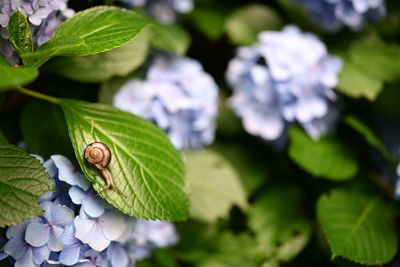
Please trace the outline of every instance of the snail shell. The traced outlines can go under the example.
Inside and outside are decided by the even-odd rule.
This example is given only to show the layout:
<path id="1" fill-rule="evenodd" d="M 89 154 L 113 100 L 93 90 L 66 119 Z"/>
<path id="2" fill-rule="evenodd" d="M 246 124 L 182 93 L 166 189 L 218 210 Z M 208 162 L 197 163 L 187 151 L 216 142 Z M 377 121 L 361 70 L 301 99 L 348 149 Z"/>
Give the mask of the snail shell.
<path id="1" fill-rule="evenodd" d="M 111 152 L 108 146 L 105 144 L 101 142 L 94 142 L 90 144 L 85 148 L 84 155 L 85 159 L 90 163 L 95 165 L 99 170 L 105 170 L 108 166 L 111 160 Z"/>

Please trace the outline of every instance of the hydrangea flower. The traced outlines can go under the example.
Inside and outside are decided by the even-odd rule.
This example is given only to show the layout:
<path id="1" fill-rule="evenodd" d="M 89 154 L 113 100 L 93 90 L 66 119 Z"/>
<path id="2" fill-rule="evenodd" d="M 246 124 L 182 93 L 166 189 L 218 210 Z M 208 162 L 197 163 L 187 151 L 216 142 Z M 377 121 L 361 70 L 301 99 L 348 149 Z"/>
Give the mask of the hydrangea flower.
<path id="1" fill-rule="evenodd" d="M 386 12 L 385 0 L 293 0 L 302 5 L 309 13 L 312 19 L 319 25 L 329 31 L 336 31 L 344 25 L 349 27 L 354 30 L 360 30 L 365 25 L 368 20 L 378 20 L 385 16 Z"/>
<path id="2" fill-rule="evenodd" d="M 118 0 L 123 4 L 129 7 L 144 7 L 149 14 L 157 18 L 160 22 L 167 23 L 171 23 L 175 21 L 176 17 L 174 12 L 184 13 L 188 13 L 192 10 L 194 5 L 192 0 Z"/>
<path id="3" fill-rule="evenodd" d="M 148 70 L 146 80 L 142 80 L 134 78 L 127 81 L 114 96 L 113 106 L 140 116 L 153 122 L 167 133 L 171 141 L 177 149 L 182 150 L 191 148 L 198 149 L 213 142 L 215 131 L 215 121 L 218 110 L 218 88 L 212 77 L 204 71 L 200 63 L 192 59 L 185 57 L 175 57 L 159 56 L 154 62 Z"/>
<path id="4" fill-rule="evenodd" d="M 337 57 L 328 55 L 325 45 L 313 34 L 303 33 L 295 26 L 287 26 L 281 31 L 266 31 L 259 34 L 259 42 L 252 46 L 239 48 L 236 57 L 230 61 L 226 75 L 227 81 L 234 90 L 233 95 L 229 100 L 231 106 L 237 115 L 241 117 L 245 130 L 254 135 L 260 136 L 267 140 L 277 140 L 284 133 L 288 123 L 297 122 L 301 124 L 312 138 L 316 139 L 330 130 L 336 119 L 337 113 L 331 104 L 336 100 L 336 96 L 332 89 L 336 86 L 339 73 L 342 67 L 342 61 Z"/>
<path id="5" fill-rule="evenodd" d="M 19 59 L 14 49 L 8 40 L 7 26 L 12 13 L 18 10 L 27 17 L 31 28 L 32 36 L 32 40 L 35 47 L 39 46 L 50 39 L 56 29 L 61 23 L 74 14 L 73 10 L 67 8 L 67 0 L 2 0 L 0 3 L 0 54 L 7 59 L 10 63 L 15 64 L 19 62 Z"/>
<path id="6" fill-rule="evenodd" d="M 136 223 L 136 226 L 133 232 L 133 236 L 136 241 L 137 245 L 144 245 L 150 242 L 151 243 L 158 247 L 165 247 L 169 246 L 174 245 L 178 242 L 177 235 L 174 227 L 171 223 L 163 221 L 153 221 L 138 219 Z"/>

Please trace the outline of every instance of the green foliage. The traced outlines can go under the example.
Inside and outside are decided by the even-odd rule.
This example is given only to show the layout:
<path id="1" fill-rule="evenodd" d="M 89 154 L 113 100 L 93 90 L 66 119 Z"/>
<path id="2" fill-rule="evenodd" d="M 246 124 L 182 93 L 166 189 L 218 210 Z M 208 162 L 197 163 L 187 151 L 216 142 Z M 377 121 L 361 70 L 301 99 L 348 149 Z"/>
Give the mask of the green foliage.
<path id="1" fill-rule="evenodd" d="M 93 55 L 78 57 L 64 57 L 56 58 L 45 65 L 45 71 L 56 74 L 75 80 L 83 82 L 101 82 L 109 80 L 112 76 L 125 76 L 140 66 L 146 58 L 149 46 L 149 31 L 145 29 L 135 36 L 133 40 L 113 50 Z"/>
<path id="2" fill-rule="evenodd" d="M 247 6 L 242 7 L 233 13 L 227 18 L 225 26 L 226 31 L 228 36 L 233 44 L 238 45 L 251 45 L 257 40 L 257 36 L 259 32 L 266 30 L 279 30 L 282 24 L 281 20 L 277 13 L 271 9 L 267 6 L 259 4 L 252 4 Z"/>
<path id="3" fill-rule="evenodd" d="M 27 19 L 21 12 L 17 10 L 18 11 L 14 12 L 10 18 L 8 26 L 9 38 L 10 41 L 13 45 L 19 54 L 28 53 L 32 52 L 33 50 L 32 38 L 29 26 Z"/>
<path id="4" fill-rule="evenodd" d="M 1 211 L 0 216 L 0 227 L 8 226 L 34 217 L 42 213 L 42 209 L 38 204 L 38 198 L 47 192 L 52 191 L 52 184 L 48 175 L 40 161 L 29 155 L 21 149 L 11 144 L 0 143 L 0 207 Z"/>
<path id="5" fill-rule="evenodd" d="M 210 150 L 204 150 L 201 152 L 196 152 L 188 153 L 186 165 L 187 169 L 187 174 L 191 189 L 190 196 L 191 203 L 190 212 L 191 217 L 206 222 L 214 222 L 220 218 L 227 218 L 233 205 L 237 205 L 244 210 L 247 206 L 246 196 L 241 184 L 240 179 L 234 169 L 226 159 L 217 153 Z"/>
<path id="6" fill-rule="evenodd" d="M 224 34 L 225 20 L 227 16 L 226 6 L 214 6 L 210 7 L 206 6 L 207 7 L 198 7 L 190 13 L 191 20 L 196 28 L 210 39 L 215 40 L 219 38 Z"/>
<path id="7" fill-rule="evenodd" d="M 152 44 L 155 48 L 166 51 L 175 53 L 179 55 L 184 55 L 188 49 L 191 41 L 191 38 L 187 31 L 181 27 L 177 25 L 173 25 L 161 24 L 154 22 L 151 27 L 153 33 Z"/>
<path id="8" fill-rule="evenodd" d="M 1 131 L 0 132 L 0 143 L 8 143 L 7 139 L 5 137 Z"/>
<path id="9" fill-rule="evenodd" d="M 95 190 L 112 205 L 128 215 L 146 219 L 179 221 L 186 218 L 188 211 L 188 202 L 186 192 L 187 188 L 181 156 L 171 143 L 165 133 L 151 123 L 129 113 L 118 110 L 106 105 L 89 103 L 82 101 L 66 99 L 62 99 L 60 103 L 66 118 L 69 133 L 78 162 L 87 178 L 92 182 Z M 102 191 L 105 185 L 102 177 L 95 168 L 86 162 L 83 155 L 86 146 L 94 141 L 102 142 L 108 145 L 112 153 L 112 159 L 108 169 L 118 190 L 110 190 Z"/>
<path id="10" fill-rule="evenodd" d="M 248 214 L 249 218 L 249 226 L 256 234 L 260 249 L 268 260 L 279 261 L 285 262 L 290 260 L 300 253 L 308 242 L 312 226 L 302 211 L 302 199 L 299 190 L 289 186 L 284 187 L 271 187 L 266 191 L 262 195 L 251 207 Z"/>
<path id="11" fill-rule="evenodd" d="M 334 181 L 341 181 L 351 179 L 358 172 L 358 162 L 355 156 L 349 148 L 349 147 L 333 136 L 325 136 L 316 141 L 312 140 L 304 131 L 297 127 L 291 127 L 289 134 L 290 140 L 289 155 L 293 161 L 305 170 L 315 176 L 325 178 Z"/>
<path id="12" fill-rule="evenodd" d="M 341 256 L 356 262 L 369 265 L 381 265 L 388 262 L 395 256 L 397 249 L 397 238 L 391 224 L 389 215 L 385 209 L 384 205 L 378 197 L 359 192 L 355 192 L 342 190 L 335 190 L 326 195 L 321 196 L 317 205 L 317 215 L 332 252 L 332 257 Z"/>
<path id="13" fill-rule="evenodd" d="M 24 53 L 20 55 L 25 63 L 30 65 L 39 66 L 51 58 L 57 56 L 82 56 L 94 54 L 107 51 L 120 46 L 130 41 L 146 26 L 148 22 L 134 12 L 114 7 L 101 6 L 92 8 L 79 12 L 60 26 L 49 41 L 44 44 L 32 53 Z"/>
<path id="14" fill-rule="evenodd" d="M 72 158 L 74 155 L 71 142 L 69 138 L 67 128 L 62 110 L 56 105 L 50 103 L 37 100 L 33 100 L 25 107 L 21 115 L 20 124 L 23 139 L 30 151 L 31 152 L 42 156 L 48 159 L 51 155 L 60 154 Z M 44 140 L 46 145 L 42 145 Z"/>
<path id="15" fill-rule="evenodd" d="M 0 92 L 6 90 L 14 88 L 18 86 L 24 85 L 29 83 L 36 79 L 38 75 L 37 69 L 31 66 L 11 66 L 5 59 L 0 56 L 0 71 L 1 75 L 0 82 Z"/>

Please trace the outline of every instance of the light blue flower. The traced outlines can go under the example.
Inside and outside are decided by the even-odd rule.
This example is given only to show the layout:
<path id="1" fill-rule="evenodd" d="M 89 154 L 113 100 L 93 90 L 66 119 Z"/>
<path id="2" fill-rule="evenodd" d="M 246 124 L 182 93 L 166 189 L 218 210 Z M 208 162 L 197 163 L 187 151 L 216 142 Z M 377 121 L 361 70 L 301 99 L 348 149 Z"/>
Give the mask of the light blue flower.
<path id="1" fill-rule="evenodd" d="M 59 251 L 62 249 L 63 245 L 61 241 L 61 236 L 64 230 L 64 228 L 72 223 L 74 219 L 74 212 L 69 208 L 55 203 L 49 202 L 45 202 L 40 204 L 44 210 L 44 214 L 35 219 L 30 221 L 27 227 L 26 232 L 25 238 L 26 242 L 33 246 L 38 247 L 43 246 L 47 244 L 48 248 L 52 251 Z"/>
<path id="2" fill-rule="evenodd" d="M 69 195 L 73 203 L 77 205 L 81 205 L 86 214 L 93 218 L 93 217 L 97 217 L 101 216 L 104 212 L 106 208 L 111 208 L 103 199 L 98 196 L 96 192 L 95 192 L 91 189 L 87 189 L 89 190 L 85 191 L 81 188 L 76 186 L 72 186 L 69 190 Z"/>
<path id="3" fill-rule="evenodd" d="M 139 219 L 137 221 L 132 235 L 137 245 L 142 246 L 146 244 L 152 244 L 156 247 L 165 247 L 174 245 L 178 242 L 178 238 L 175 227 L 171 222 L 163 221 L 155 221 Z"/>
<path id="4" fill-rule="evenodd" d="M 128 252 L 122 243 L 112 242 L 111 242 L 106 251 L 106 257 L 109 262 L 111 267 L 125 267 L 132 266 L 132 264 L 130 264 L 130 258 Z"/>
<path id="5" fill-rule="evenodd" d="M 77 263 L 80 258 L 82 258 L 82 257 L 86 250 L 86 246 L 78 239 L 75 237 L 75 233 L 76 233 L 74 225 L 70 225 L 65 228 L 65 229 L 62 235 L 61 239 L 63 246 L 63 247 L 60 253 L 59 258 L 60 263 L 67 265 L 73 265 Z"/>
<path id="6" fill-rule="evenodd" d="M 106 211 L 100 216 L 96 218 L 91 218 L 81 209 L 80 215 L 76 217 L 74 221 L 74 225 L 76 230 L 75 237 L 82 241 L 84 244 L 88 244 L 92 248 L 97 251 L 102 251 L 108 247 L 112 241 L 117 240 L 125 230 L 126 226 L 126 221 L 124 215 L 117 211 L 113 210 Z"/>
<path id="7" fill-rule="evenodd" d="M 331 104 L 336 100 L 336 96 L 332 89 L 336 86 L 339 73 L 343 65 L 339 58 L 328 55 L 325 45 L 314 35 L 300 32 L 296 26 L 287 26 L 281 32 L 269 31 L 260 33 L 259 42 L 252 46 L 239 48 L 236 57 L 230 61 L 226 75 L 226 79 L 234 91 L 233 96 L 228 101 L 238 116 L 242 118 L 243 126 L 247 132 L 261 137 L 267 140 L 277 140 L 284 133 L 288 123 L 297 122 L 301 124 L 312 138 L 316 139 L 330 130 L 337 117 L 337 113 Z"/>
<path id="8" fill-rule="evenodd" d="M 25 221 L 17 225 L 9 227 L 7 231 L 7 236 L 10 240 L 6 244 L 3 249 L 6 254 L 12 256 L 16 261 L 14 267 L 37 267 L 49 258 L 50 253 L 50 249 L 46 245 L 39 247 L 35 247 L 31 245 L 25 241 L 25 236 L 27 227 L 30 221 Z"/>
<path id="9" fill-rule="evenodd" d="M 148 71 L 146 80 L 132 79 L 122 86 L 119 91 L 115 94 L 113 103 L 115 107 L 132 113 L 152 121 L 167 133 L 171 141 L 177 149 L 182 150 L 191 148 L 198 149 L 213 142 L 215 133 L 215 121 L 218 110 L 218 88 L 214 80 L 209 74 L 205 73 L 200 63 L 192 59 L 184 57 L 170 57 L 162 56 L 157 58 L 151 66 Z"/>
<path id="10" fill-rule="evenodd" d="M 309 13 L 312 19 L 319 25 L 329 31 L 336 31 L 345 25 L 354 30 L 361 30 L 367 21 L 371 20 L 375 21 L 380 19 L 385 16 L 386 13 L 385 0 L 293 0 L 302 5 Z"/>

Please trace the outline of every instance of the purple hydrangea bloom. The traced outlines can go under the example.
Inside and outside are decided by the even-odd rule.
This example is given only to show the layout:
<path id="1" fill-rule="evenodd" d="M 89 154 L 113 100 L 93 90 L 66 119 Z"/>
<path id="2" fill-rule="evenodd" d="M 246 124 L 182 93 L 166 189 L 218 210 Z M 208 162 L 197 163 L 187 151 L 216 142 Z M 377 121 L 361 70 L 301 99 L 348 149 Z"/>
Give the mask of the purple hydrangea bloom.
<path id="1" fill-rule="evenodd" d="M 242 118 L 243 124 L 246 131 L 254 135 L 260 136 L 267 140 L 277 140 L 284 133 L 288 123 L 297 122 L 301 124 L 312 138 L 316 139 L 330 130 L 336 118 L 337 113 L 331 104 L 336 100 L 336 96 L 332 89 L 336 86 L 339 73 L 343 65 L 339 58 L 328 55 L 325 45 L 313 34 L 303 33 L 295 26 L 287 26 L 281 32 L 271 31 L 266 31 L 259 34 L 259 42 L 252 46 L 239 48 L 236 57 L 230 61 L 226 75 L 227 81 L 234 90 L 233 96 L 229 100 L 230 104 L 238 116 Z"/>
<path id="2" fill-rule="evenodd" d="M 69 195 L 73 203 L 77 205 L 81 205 L 83 210 L 88 216 L 92 217 L 92 218 L 101 216 L 104 212 L 106 208 L 110 208 L 110 206 L 91 189 L 85 191 L 81 188 L 77 186 L 72 186 L 69 190 Z"/>
<path id="3" fill-rule="evenodd" d="M 172 223 L 164 221 L 152 221 L 148 220 L 138 219 L 135 227 L 133 233 L 133 237 L 138 245 L 153 244 L 157 247 L 165 247 L 169 246 L 174 245 L 178 242 L 178 239 L 174 225 Z"/>
<path id="4" fill-rule="evenodd" d="M 144 7 L 149 14 L 157 18 L 160 22 L 167 23 L 171 23 L 175 21 L 176 17 L 175 12 L 184 13 L 188 13 L 192 10 L 194 5 L 192 0 L 118 0 L 123 4 L 129 7 Z"/>
<path id="5" fill-rule="evenodd" d="M 10 63 L 15 64 L 19 63 L 19 59 L 11 44 L 9 43 L 8 38 L 7 26 L 12 13 L 18 10 L 27 17 L 31 28 L 34 46 L 37 47 L 49 40 L 58 26 L 69 17 L 70 17 L 74 14 L 73 10 L 67 8 L 67 0 L 2 0 L 0 3 L 0 55 L 6 58 Z"/>
<path id="6" fill-rule="evenodd" d="M 296 2 L 302 4 L 309 13 L 312 19 L 319 25 L 329 31 L 336 31 L 344 25 L 349 27 L 354 30 L 361 30 L 368 20 L 378 20 L 385 16 L 386 12 L 385 0 L 293 0 Z"/>
<path id="7" fill-rule="evenodd" d="M 157 58 L 151 66 L 148 71 L 146 80 L 131 79 L 121 87 L 114 97 L 114 106 L 118 108 L 140 116 L 153 122 L 167 133 L 171 141 L 177 149 L 182 150 L 191 148 L 198 149 L 213 142 L 215 131 L 215 121 L 218 110 L 218 88 L 212 77 L 204 71 L 200 63 L 192 59 L 184 57 L 169 57 L 163 56 Z"/>
<path id="8" fill-rule="evenodd" d="M 63 244 L 63 247 L 61 252 L 59 256 L 59 259 L 60 263 L 67 265 L 72 265 L 76 264 L 83 255 L 86 250 L 87 246 L 84 245 L 80 240 L 75 237 L 76 231 L 74 226 L 73 224 L 66 227 L 65 230 L 62 235 L 61 240 Z"/>

